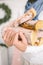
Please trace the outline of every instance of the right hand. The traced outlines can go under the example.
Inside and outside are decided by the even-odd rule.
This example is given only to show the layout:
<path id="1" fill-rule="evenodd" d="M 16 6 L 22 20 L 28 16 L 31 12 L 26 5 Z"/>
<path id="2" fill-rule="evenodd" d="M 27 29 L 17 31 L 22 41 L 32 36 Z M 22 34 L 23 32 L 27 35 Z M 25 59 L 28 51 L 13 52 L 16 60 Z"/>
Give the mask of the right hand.
<path id="1" fill-rule="evenodd" d="M 19 33 L 16 33 L 13 43 L 13 45 L 19 49 L 21 51 L 25 51 L 25 49 L 26 49 L 28 44 L 27 41 L 26 37 L 25 36 L 22 32 L 17 32 Z M 20 37 L 19 38 L 19 36 L 20 36 Z"/>

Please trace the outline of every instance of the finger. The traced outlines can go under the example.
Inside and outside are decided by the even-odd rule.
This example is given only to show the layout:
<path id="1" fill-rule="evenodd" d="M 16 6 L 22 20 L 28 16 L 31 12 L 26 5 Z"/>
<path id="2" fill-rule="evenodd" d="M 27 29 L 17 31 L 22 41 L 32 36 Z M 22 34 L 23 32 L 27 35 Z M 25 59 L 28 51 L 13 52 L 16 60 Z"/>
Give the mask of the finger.
<path id="1" fill-rule="evenodd" d="M 4 31 L 2 35 L 2 37 L 3 37 L 7 36 L 5 35 L 11 30 L 7 28 L 5 29 L 4 30 Z"/>
<path id="2" fill-rule="evenodd" d="M 17 33 L 13 32 L 12 32 L 10 36 L 10 42 L 12 45 L 15 37 L 15 35 Z"/>
<path id="3" fill-rule="evenodd" d="M 8 33 L 7 38 L 4 39 L 4 40 L 8 46 L 12 46 L 13 45 L 14 35 L 15 37 L 15 32 L 12 32 L 12 31 Z"/>
<path id="4" fill-rule="evenodd" d="M 23 42 L 27 41 L 26 40 L 26 38 L 22 32 L 20 32 L 20 36 Z"/>
<path id="5" fill-rule="evenodd" d="M 7 37 L 9 37 L 9 33 L 8 31 L 4 38 L 4 40 L 7 45 L 12 44 L 10 42 L 10 38 Z"/>
<path id="6" fill-rule="evenodd" d="M 7 35 L 6 33 L 6 38 L 9 42 L 10 40 L 12 35 L 12 31 L 9 31 Z"/>
<path id="7" fill-rule="evenodd" d="M 8 35 L 9 31 L 6 31 L 4 35 L 3 36 L 4 41 L 5 40 L 9 34 Z"/>
<path id="8" fill-rule="evenodd" d="M 16 41 L 18 41 L 18 35 L 20 34 L 16 33 L 15 38 Z"/>
<path id="9" fill-rule="evenodd" d="M 18 36 L 20 35 L 17 33 L 16 32 L 15 37 L 13 43 L 15 46 L 18 42 L 19 44 Z"/>
<path id="10" fill-rule="evenodd" d="M 25 37 L 23 33 L 21 32 L 20 31 L 20 36 L 22 39 L 23 41 L 25 38 Z"/>
<path id="11" fill-rule="evenodd" d="M 11 31 L 10 29 L 6 29 L 4 35 L 3 34 L 3 38 L 5 41 L 9 41 L 7 40 L 11 38 L 8 37 L 10 37 Z"/>
<path id="12" fill-rule="evenodd" d="M 11 33 L 11 32 L 15 32 L 11 29 L 13 28 L 8 28 L 4 31 L 3 38 L 8 38 Z"/>
<path id="13" fill-rule="evenodd" d="M 15 35 L 15 33 L 13 29 L 11 29 L 6 37 L 7 37 L 7 40 L 11 43 Z"/>

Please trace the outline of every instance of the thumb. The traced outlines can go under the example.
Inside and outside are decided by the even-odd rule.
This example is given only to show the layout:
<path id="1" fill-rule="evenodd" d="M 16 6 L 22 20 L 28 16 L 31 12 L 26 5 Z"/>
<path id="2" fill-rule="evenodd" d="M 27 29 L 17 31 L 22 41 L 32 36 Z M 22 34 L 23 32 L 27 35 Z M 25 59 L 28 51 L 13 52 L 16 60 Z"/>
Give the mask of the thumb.
<path id="1" fill-rule="evenodd" d="M 27 41 L 25 35 L 21 32 L 20 31 L 20 36 L 22 40 L 22 41 L 27 43 Z"/>

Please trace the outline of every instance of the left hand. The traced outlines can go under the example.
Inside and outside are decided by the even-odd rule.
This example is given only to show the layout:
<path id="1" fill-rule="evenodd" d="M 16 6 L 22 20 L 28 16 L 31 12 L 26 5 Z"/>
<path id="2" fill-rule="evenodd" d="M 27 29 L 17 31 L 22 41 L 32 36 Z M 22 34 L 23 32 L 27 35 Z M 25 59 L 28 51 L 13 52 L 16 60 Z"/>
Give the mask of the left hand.
<path id="1" fill-rule="evenodd" d="M 12 46 L 13 44 L 13 39 L 15 35 L 15 31 L 10 27 L 6 27 L 5 29 L 4 27 L 4 33 L 3 31 L 2 37 L 7 46 Z"/>

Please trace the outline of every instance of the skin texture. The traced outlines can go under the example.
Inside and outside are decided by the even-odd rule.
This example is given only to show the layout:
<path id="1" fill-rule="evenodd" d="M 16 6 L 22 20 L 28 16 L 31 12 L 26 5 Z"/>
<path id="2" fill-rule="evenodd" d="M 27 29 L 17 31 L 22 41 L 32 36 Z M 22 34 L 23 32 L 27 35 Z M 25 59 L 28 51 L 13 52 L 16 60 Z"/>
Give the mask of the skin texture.
<path id="1" fill-rule="evenodd" d="M 4 31 L 4 32 L 3 36 L 2 36 L 7 46 L 12 46 L 13 45 L 19 49 L 21 51 L 25 51 L 25 50 L 27 46 L 27 41 L 25 36 L 21 31 L 17 32 L 14 31 L 13 28 L 9 27 L 10 28 L 6 28 Z M 17 39 L 20 37 L 22 39 Z"/>
<path id="2" fill-rule="evenodd" d="M 16 47 L 22 51 L 24 51 L 26 49 L 27 45 L 27 41 L 23 33 L 22 32 L 18 32 L 17 34 L 16 32 L 15 38 L 13 43 Z M 21 38 L 21 40 L 18 40 L 19 35 Z"/>

